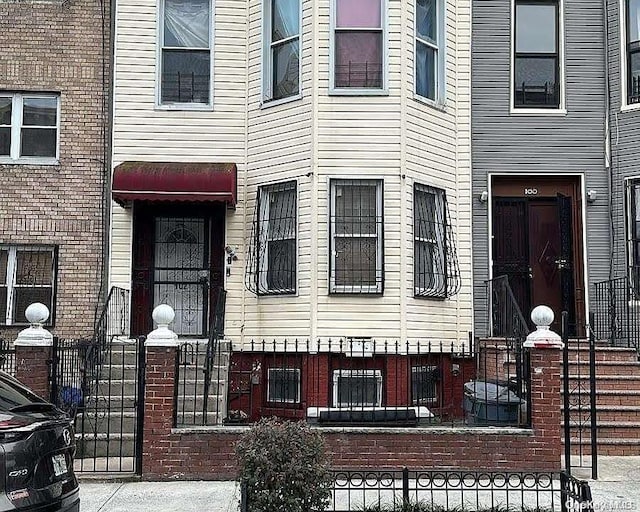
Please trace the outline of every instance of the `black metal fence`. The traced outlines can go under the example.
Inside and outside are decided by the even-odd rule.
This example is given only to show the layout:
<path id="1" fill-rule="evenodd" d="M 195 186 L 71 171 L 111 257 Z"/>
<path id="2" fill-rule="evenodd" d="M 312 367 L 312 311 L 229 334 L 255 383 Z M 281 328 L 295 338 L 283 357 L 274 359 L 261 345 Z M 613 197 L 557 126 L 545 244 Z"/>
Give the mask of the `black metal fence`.
<path id="1" fill-rule="evenodd" d="M 15 377 L 16 372 L 15 349 L 13 345 L 8 341 L 0 338 L 0 370 L 1 370 Z"/>
<path id="2" fill-rule="evenodd" d="M 597 339 L 607 341 L 613 346 L 635 348 L 640 354 L 640 291 L 635 288 L 628 276 L 595 283 L 595 298 L 592 308 L 594 315 L 594 328 Z"/>
<path id="3" fill-rule="evenodd" d="M 518 344 L 506 342 L 450 343 L 387 342 L 351 339 L 347 340 L 250 342 L 229 356 L 227 341 L 217 344 L 214 352 L 207 355 L 207 345 L 184 344 L 179 351 L 177 383 L 177 425 L 207 425 L 247 423 L 272 416 L 290 419 L 304 419 L 319 425 L 398 426 L 439 425 L 477 425 L 530 426 L 530 381 L 528 353 Z M 204 394 L 207 358 L 213 363 L 208 395 Z"/>
<path id="4" fill-rule="evenodd" d="M 486 510 L 523 511 L 592 511 L 591 492 L 587 482 L 578 480 L 565 473 L 529 471 L 523 472 L 506 472 L 467 470 L 442 470 L 436 469 L 410 470 L 406 467 L 400 470 L 334 470 L 334 485 L 326 512 L 378 511 L 435 511 L 464 510 L 469 511 Z M 247 501 L 247 492 L 242 492 L 241 512 L 251 512 L 251 504 Z"/>

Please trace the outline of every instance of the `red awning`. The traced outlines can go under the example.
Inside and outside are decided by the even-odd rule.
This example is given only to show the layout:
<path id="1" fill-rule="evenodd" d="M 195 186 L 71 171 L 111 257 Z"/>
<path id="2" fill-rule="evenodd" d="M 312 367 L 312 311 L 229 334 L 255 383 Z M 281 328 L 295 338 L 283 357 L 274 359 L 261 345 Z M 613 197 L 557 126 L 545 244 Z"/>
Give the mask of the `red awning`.
<path id="1" fill-rule="evenodd" d="M 114 200 L 122 204 L 133 200 L 150 201 L 191 201 L 195 202 L 212 201 L 225 202 L 232 206 L 236 205 L 237 181 L 237 169 L 235 164 L 229 163 L 187 163 L 145 162 L 125 162 L 115 167 L 113 175 L 112 195 Z"/>

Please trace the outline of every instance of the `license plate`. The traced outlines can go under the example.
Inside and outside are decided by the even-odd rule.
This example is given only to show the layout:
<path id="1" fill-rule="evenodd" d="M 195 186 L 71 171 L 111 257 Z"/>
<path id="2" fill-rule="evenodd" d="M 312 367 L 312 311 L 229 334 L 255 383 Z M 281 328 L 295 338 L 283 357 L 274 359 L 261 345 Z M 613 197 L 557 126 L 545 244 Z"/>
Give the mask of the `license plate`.
<path id="1" fill-rule="evenodd" d="M 67 465 L 65 457 L 63 454 L 57 454 L 52 457 L 53 468 L 55 476 L 60 476 L 67 473 Z"/>

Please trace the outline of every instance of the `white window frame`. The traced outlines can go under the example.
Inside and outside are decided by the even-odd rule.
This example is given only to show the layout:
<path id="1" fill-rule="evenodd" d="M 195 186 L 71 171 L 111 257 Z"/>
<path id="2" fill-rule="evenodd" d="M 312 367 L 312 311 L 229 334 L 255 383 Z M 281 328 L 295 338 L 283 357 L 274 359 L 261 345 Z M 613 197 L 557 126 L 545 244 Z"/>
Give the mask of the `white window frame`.
<path id="1" fill-rule="evenodd" d="M 414 296 L 422 298 L 446 298 L 446 293 L 435 293 L 434 290 L 444 289 L 444 283 L 447 279 L 446 251 L 445 246 L 446 231 L 445 227 L 438 222 L 438 213 L 441 213 L 441 218 L 446 220 L 447 213 L 445 206 L 446 191 L 443 189 L 418 183 L 414 183 L 413 206 L 413 228 L 414 258 L 413 266 L 414 280 Z M 417 271 L 418 266 L 417 255 L 417 243 L 427 243 L 435 247 L 434 255 L 441 254 L 444 267 L 440 276 L 436 273 L 433 264 L 431 269 L 434 283 L 433 287 L 422 287 L 418 286 Z M 434 220 L 435 234 L 435 239 L 420 238 L 416 232 L 415 225 L 417 212 L 416 191 L 431 193 L 435 196 L 434 210 L 433 212 L 436 217 Z M 435 260 L 431 262 L 435 265 Z"/>
<path id="2" fill-rule="evenodd" d="M 258 279 L 261 281 L 258 284 L 259 295 L 289 295 L 297 293 L 297 286 L 298 274 L 297 270 L 298 262 L 298 192 L 297 181 L 293 180 L 290 181 L 260 186 L 258 190 L 259 212 L 258 210 L 259 242 L 259 246 L 264 247 L 264 251 L 260 251 Z M 289 289 L 284 289 L 270 290 L 268 284 L 268 258 L 269 242 L 275 240 L 294 240 L 295 275 L 294 280 L 294 287 Z M 269 238 L 269 221 L 270 195 L 275 192 L 278 193 L 277 187 L 291 185 L 295 198 L 295 216 L 293 237 Z"/>
<path id="3" fill-rule="evenodd" d="M 0 319 L 0 325 L 26 325 L 26 323 L 15 321 L 14 306 L 14 290 L 17 288 L 49 288 L 49 286 L 38 285 L 37 286 L 16 285 L 17 259 L 18 252 L 45 252 L 50 251 L 52 260 L 51 279 L 51 304 L 46 306 L 50 309 L 50 317 L 44 325 L 51 326 L 53 322 L 55 305 L 57 256 L 57 252 L 55 246 L 45 245 L 7 245 L 1 244 L 0 249 L 8 252 L 7 259 L 6 279 L 4 284 L 6 288 L 6 314 L 4 319 Z"/>
<path id="4" fill-rule="evenodd" d="M 424 373 L 431 374 L 438 371 L 439 367 L 436 365 L 417 365 L 411 367 L 411 373 L 412 379 L 411 383 L 412 389 L 412 403 L 416 405 L 422 405 L 427 402 L 432 403 L 438 401 L 438 383 L 437 379 L 433 379 L 433 388 L 434 392 L 433 396 L 416 398 L 418 397 L 413 396 L 413 387 L 415 376 L 420 373 Z M 422 379 L 422 383 L 423 382 L 428 379 Z"/>
<path id="5" fill-rule="evenodd" d="M 210 61 L 209 78 L 210 76 L 209 89 L 209 99 L 208 103 L 189 102 L 162 102 L 162 70 L 164 43 L 164 6 L 165 0 L 158 0 L 158 19 L 156 67 L 155 107 L 159 110 L 213 110 L 214 78 L 214 45 L 215 37 L 214 26 L 215 0 L 209 0 L 209 41 Z M 203 50 L 203 48 L 180 47 L 179 50 Z"/>
<path id="6" fill-rule="evenodd" d="M 333 407 L 343 408 L 382 407 L 382 374 L 381 370 L 375 369 L 338 369 L 333 371 Z M 353 378 L 368 378 L 373 377 L 376 379 L 376 404 L 363 404 L 341 403 L 339 401 L 339 388 L 338 388 L 340 379 Z"/>
<path id="7" fill-rule="evenodd" d="M 383 292 L 384 281 L 383 240 L 384 213 L 383 206 L 383 179 L 361 179 L 341 178 L 339 179 L 330 179 L 330 207 L 329 211 L 330 221 L 330 292 L 337 294 L 355 294 L 353 295 L 380 294 Z M 337 285 L 335 281 L 336 263 L 336 258 L 337 254 L 335 246 L 335 242 L 336 238 L 341 238 L 354 237 L 365 238 L 366 235 L 356 235 L 336 234 L 335 220 L 336 204 L 336 185 L 344 185 L 348 183 L 352 186 L 367 185 L 376 184 L 376 232 L 375 236 L 377 241 L 376 246 L 376 262 L 375 266 L 376 274 L 380 271 L 381 275 L 376 285 L 369 286 L 359 285 Z M 379 216 L 383 221 L 377 222 Z M 356 286 L 360 286 L 357 290 L 353 290 Z M 372 237 L 375 235 L 368 235 Z"/>
<path id="8" fill-rule="evenodd" d="M 56 165 L 59 163 L 60 151 L 60 119 L 61 107 L 60 94 L 48 93 L 22 93 L 0 92 L 0 98 L 12 98 L 11 135 L 10 156 L 0 156 L 0 164 L 23 164 L 46 165 Z M 50 99 L 55 97 L 57 106 L 56 115 L 56 152 L 55 157 L 44 157 L 20 156 L 22 138 L 23 118 L 23 111 L 24 99 Z M 53 127 L 48 127 L 32 126 L 28 125 L 29 128 L 34 128 L 53 129 Z"/>
<path id="9" fill-rule="evenodd" d="M 414 99 L 436 106 L 442 107 L 446 102 L 446 28 L 445 18 L 446 16 L 445 8 L 446 0 L 436 0 L 436 44 L 432 41 L 420 38 L 418 32 L 417 1 L 414 1 L 414 64 L 413 68 L 414 76 Z M 417 90 L 417 52 L 419 43 L 425 44 L 436 51 L 435 68 L 436 77 L 435 80 L 435 97 L 431 98 L 419 94 Z"/>
<path id="10" fill-rule="evenodd" d="M 625 209 L 626 225 L 626 259 L 627 265 L 626 272 L 633 291 L 634 303 L 639 300 L 634 298 L 640 295 L 640 289 L 637 288 L 633 278 L 632 271 L 634 260 L 634 245 L 633 228 L 636 221 L 633 217 L 633 210 L 634 210 L 632 202 L 633 198 L 633 189 L 635 183 L 640 187 L 640 176 L 637 177 L 629 177 L 625 178 L 625 196 L 626 205 Z M 636 214 L 640 213 L 639 209 Z"/>
<path id="11" fill-rule="evenodd" d="M 640 102 L 636 103 L 628 103 L 628 66 L 629 58 L 627 40 L 627 34 L 628 0 L 619 0 L 619 13 L 620 53 L 620 76 L 621 98 L 621 111 L 640 110 Z"/>
<path id="12" fill-rule="evenodd" d="M 331 0 L 330 17 L 330 34 L 329 57 L 329 94 L 332 95 L 374 96 L 379 95 L 388 95 L 389 40 L 389 21 L 387 0 L 381 0 L 381 12 L 382 50 L 382 84 L 381 88 L 339 88 L 335 86 L 335 41 L 337 10 L 336 0 Z M 352 31 L 364 30 L 365 31 L 371 31 L 371 28 L 354 28 Z M 341 27 L 342 30 L 348 31 L 352 29 L 346 27 Z"/>
<path id="13" fill-rule="evenodd" d="M 273 367 L 268 369 L 267 378 L 267 403 L 281 403 L 298 404 L 301 400 L 301 372 L 300 368 L 278 367 Z M 295 375 L 295 379 L 297 383 L 295 399 L 289 399 L 281 397 L 273 397 L 270 392 L 271 388 L 270 384 L 272 380 L 272 373 L 277 371 Z"/>
<path id="14" fill-rule="evenodd" d="M 298 39 L 299 53 L 298 92 L 283 98 L 273 99 L 273 92 L 272 88 L 273 80 L 273 54 L 272 49 L 274 45 L 272 39 L 272 7 L 274 0 L 263 0 L 262 6 L 263 32 L 262 38 L 263 44 L 262 73 L 262 106 L 264 107 L 277 105 L 297 100 L 302 98 L 302 11 L 302 0 L 298 0 L 299 14 L 299 21 L 298 34 L 277 42 L 280 45 Z"/>
<path id="15" fill-rule="evenodd" d="M 509 98 L 511 115 L 536 116 L 542 115 L 547 116 L 564 116 L 567 114 L 566 105 L 566 84 L 565 61 L 564 12 L 564 0 L 557 0 L 558 4 L 558 31 L 557 38 L 559 66 L 558 72 L 560 83 L 559 93 L 560 95 L 558 108 L 545 108 L 515 107 L 515 64 L 516 52 L 515 50 L 516 4 L 518 0 L 511 0 L 511 18 L 510 37 L 511 43 L 510 68 L 510 91 Z"/>

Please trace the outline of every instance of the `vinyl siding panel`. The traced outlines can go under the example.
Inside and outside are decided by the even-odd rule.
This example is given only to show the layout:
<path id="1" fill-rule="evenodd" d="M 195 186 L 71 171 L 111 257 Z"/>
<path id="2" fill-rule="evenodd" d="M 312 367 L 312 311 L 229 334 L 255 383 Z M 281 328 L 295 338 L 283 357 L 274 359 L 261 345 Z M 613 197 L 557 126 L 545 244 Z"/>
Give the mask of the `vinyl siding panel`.
<path id="1" fill-rule="evenodd" d="M 604 109 L 605 101 L 603 32 L 604 28 L 602 1 L 564 0 L 564 28 L 566 115 L 516 115 L 509 112 L 510 78 L 510 0 L 475 0 L 473 4 L 472 108 L 473 172 L 473 215 L 475 318 L 476 332 L 485 333 L 487 309 L 483 282 L 489 276 L 488 247 L 488 203 L 479 203 L 478 198 L 482 191 L 488 190 L 488 173 L 554 175 L 565 173 L 576 173 L 583 176 L 586 190 L 595 190 L 600 197 L 607 198 L 607 173 L 604 160 Z M 588 262 L 587 272 L 589 285 L 606 277 L 609 257 L 608 238 L 608 207 L 604 200 L 586 205 L 586 222 Z"/>

